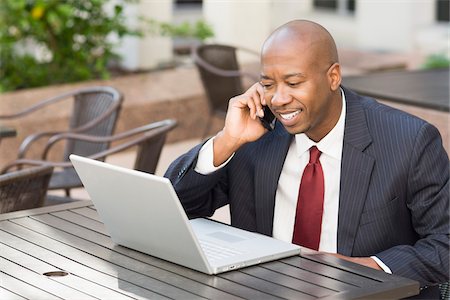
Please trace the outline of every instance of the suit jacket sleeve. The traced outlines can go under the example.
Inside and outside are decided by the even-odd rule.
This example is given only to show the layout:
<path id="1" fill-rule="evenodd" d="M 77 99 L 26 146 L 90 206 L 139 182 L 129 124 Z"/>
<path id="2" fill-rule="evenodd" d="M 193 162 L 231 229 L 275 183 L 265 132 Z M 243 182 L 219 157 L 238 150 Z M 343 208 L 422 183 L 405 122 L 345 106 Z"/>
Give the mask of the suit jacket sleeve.
<path id="1" fill-rule="evenodd" d="M 424 124 L 417 135 L 410 165 L 407 183 L 408 196 L 407 205 L 411 212 L 411 222 L 419 238 L 415 245 L 399 245 L 376 254 L 395 274 L 418 280 L 423 286 L 436 282 L 448 281 L 449 277 L 449 164 L 448 157 L 443 149 L 441 139 L 436 128 L 428 124 Z"/>
<path id="2" fill-rule="evenodd" d="M 227 187 L 227 166 L 207 175 L 203 175 L 198 173 L 194 170 L 199 152 L 203 144 L 200 144 L 195 147 L 185 154 L 176 159 L 169 167 L 164 176 L 170 179 L 179 198 L 186 212 L 190 218 L 201 217 L 208 217 L 213 215 L 216 209 L 228 204 Z"/>

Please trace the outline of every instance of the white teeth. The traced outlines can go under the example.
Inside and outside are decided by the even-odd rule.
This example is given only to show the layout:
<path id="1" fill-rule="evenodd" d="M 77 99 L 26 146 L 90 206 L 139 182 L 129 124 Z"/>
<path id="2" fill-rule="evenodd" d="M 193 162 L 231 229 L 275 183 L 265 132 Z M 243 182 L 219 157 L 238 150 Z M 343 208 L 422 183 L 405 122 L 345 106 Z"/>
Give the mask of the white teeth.
<path id="1" fill-rule="evenodd" d="M 299 114 L 300 112 L 301 111 L 297 111 L 287 114 L 280 114 L 280 116 L 284 119 L 289 120 L 293 118 Z"/>

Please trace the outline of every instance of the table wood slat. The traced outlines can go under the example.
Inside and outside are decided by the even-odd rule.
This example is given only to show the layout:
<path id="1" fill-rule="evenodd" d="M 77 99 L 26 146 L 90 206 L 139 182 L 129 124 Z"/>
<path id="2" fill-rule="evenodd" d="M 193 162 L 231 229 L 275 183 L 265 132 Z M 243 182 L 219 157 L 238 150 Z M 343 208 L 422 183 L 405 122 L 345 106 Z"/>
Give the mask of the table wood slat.
<path id="1" fill-rule="evenodd" d="M 362 265 L 352 263 L 324 253 L 318 253 L 313 255 L 307 254 L 302 258 L 309 260 L 314 264 L 318 262 L 323 265 L 335 268 L 337 264 L 342 272 L 359 275 L 362 280 L 366 280 L 365 284 L 362 284 L 360 288 L 349 289 L 333 296 L 333 298 L 341 299 L 358 298 L 367 298 L 367 295 L 371 295 L 371 298 L 376 299 L 385 298 L 398 299 L 413 296 L 417 294 L 417 290 L 414 293 L 414 289 L 418 289 L 419 285 L 418 283 L 409 279 L 391 274 L 387 274 Z"/>
<path id="2" fill-rule="evenodd" d="M 27 299 L 46 300 L 59 299 L 59 298 L 23 281 L 23 280 L 14 277 L 9 274 L 9 270 L 5 270 L 6 272 L 0 270 L 0 281 L 1 285 L 8 288 L 8 290 L 2 287 L 1 286 L 0 299 Z M 2 269 L 5 269 L 7 267 L 2 265 Z M 2 297 L 5 296 L 5 298 Z"/>
<path id="3" fill-rule="evenodd" d="M 66 234 L 55 228 L 51 228 L 47 227 L 43 224 L 28 218 L 14 219 L 14 222 L 23 226 L 16 225 L 11 222 L 7 223 L 0 223 L 0 228 L 13 234 L 18 236 L 55 253 L 63 253 L 68 257 L 76 257 L 78 263 L 112 276 L 116 277 L 123 281 L 131 282 L 143 288 L 170 298 L 201 298 L 196 295 L 156 279 L 138 273 L 134 271 L 116 264 L 117 258 L 114 258 L 114 253 L 110 256 L 108 252 L 102 247 L 91 247 L 90 242 Z M 142 265 L 141 268 L 149 268 L 152 266 Z M 105 283 L 98 280 L 97 282 L 102 285 Z M 30 226 L 34 229 L 32 230 L 25 228 Z"/>
<path id="4" fill-rule="evenodd" d="M 71 270 L 67 269 L 63 270 L 55 268 L 54 266 L 44 261 L 20 251 L 18 251 L 11 247 L 4 247 L 3 249 L 2 256 L 9 260 L 20 261 L 22 266 L 39 274 L 43 274 L 50 271 L 64 271 L 69 272 L 70 275 L 58 277 L 49 277 L 48 280 L 52 280 L 58 282 L 76 290 L 82 289 L 82 292 L 99 299 L 137 299 L 133 294 L 126 296 L 117 290 L 112 289 L 99 285 L 94 282 L 98 277 L 94 276 L 87 277 L 84 275 L 86 270 L 77 270 L 73 269 Z M 83 278 L 75 274 L 83 274 Z M 146 296 L 154 296 L 150 292 Z M 90 273 L 94 273 L 91 269 Z M 146 299 L 144 298 L 138 298 L 139 299 Z M 82 273 L 78 271 L 84 271 Z M 100 274 L 94 274 L 98 276 Z"/>
<path id="5" fill-rule="evenodd" d="M 59 219 L 55 217 L 64 218 L 65 221 L 86 223 L 81 219 L 70 212 L 61 214 L 57 213 L 35 216 L 31 217 L 40 221 L 57 228 L 63 229 L 67 232 L 87 240 L 92 241 L 102 246 L 112 250 L 155 266 L 162 269 L 179 274 L 188 274 L 188 277 L 192 279 L 217 289 L 242 298 L 257 297 L 261 299 L 271 298 L 272 296 L 263 293 L 254 289 L 218 277 L 214 277 L 204 274 L 176 265 L 167 263 L 151 256 L 123 247 L 115 245 L 107 234 L 105 229 L 103 233 L 99 233 L 98 227 L 95 231 L 82 230 L 79 225 L 73 224 L 69 225 L 64 223 L 63 219 Z M 219 295 L 223 297 L 225 295 Z"/>
<path id="6" fill-rule="evenodd" d="M 317 253 L 313 251 L 303 252 L 301 256 L 279 260 L 212 276 L 186 268 L 128 248 L 116 245 L 111 240 L 90 201 L 78 201 L 71 203 L 15 212 L 0 215 L 0 295 L 14 298 L 47 299 L 54 295 L 55 285 L 63 286 L 67 291 L 79 290 L 100 298 L 120 298 L 127 297 L 153 299 L 173 298 L 178 299 L 234 299 L 238 298 L 253 299 L 309 299 L 318 297 L 322 299 L 353 299 L 400 298 L 417 294 L 419 290 L 418 282 L 361 266 L 329 255 Z M 47 266 L 68 271 L 69 275 L 59 279 L 45 277 L 45 285 L 40 284 L 44 276 L 40 274 Z M 3 261 L 7 262 L 7 275 L 3 269 Z M 2 246 L 11 248 L 2 253 Z M 66 299 L 75 299 L 72 294 L 68 297 L 60 297 Z M 113 293 L 118 293 L 119 297 L 114 297 Z M 24 277 L 22 270 L 27 271 Z"/>
<path id="7" fill-rule="evenodd" d="M 95 220 L 100 221 L 100 219 L 96 210 L 92 208 L 88 207 L 84 207 L 82 208 L 72 209 L 71 211 L 75 213 L 79 214 L 92 219 Z"/>
<path id="8" fill-rule="evenodd" d="M 93 231 L 109 236 L 109 235 L 103 223 L 85 216 L 75 213 L 71 211 L 64 211 L 62 212 L 56 212 L 51 214 L 47 214 L 50 215 L 55 216 L 66 221 L 90 230 Z M 43 215 L 46 216 L 48 215 Z"/>
<path id="9" fill-rule="evenodd" d="M 29 216 L 45 214 L 53 212 L 60 211 L 75 209 L 77 208 L 88 207 L 92 205 L 92 201 L 88 200 L 84 200 L 80 201 L 75 201 L 57 205 L 47 206 L 37 208 L 15 211 L 0 214 L 0 221 L 6 220 L 17 219 L 23 217 L 29 217 Z"/>
<path id="10" fill-rule="evenodd" d="M 70 297 L 74 299 L 95 299 L 87 294 L 73 289 L 55 281 L 49 279 L 42 275 L 32 271 L 16 263 L 10 261 L 0 256 L 0 263 L 3 271 L 12 277 L 19 279 L 27 284 L 23 289 L 29 292 L 31 288 L 33 291 L 25 296 L 25 297 L 33 299 L 47 299 L 68 298 Z M 21 292 L 18 289 L 16 292 Z"/>
<path id="11" fill-rule="evenodd" d="M 277 261 L 274 262 L 270 262 L 263 265 L 263 269 L 264 268 L 280 273 L 288 275 L 303 281 L 315 284 L 319 286 L 323 286 L 330 290 L 339 291 L 353 289 L 355 286 L 339 280 L 334 279 L 330 277 L 310 272 L 306 270 L 284 263 Z"/>
<path id="12" fill-rule="evenodd" d="M 331 290 L 328 288 L 312 283 L 305 281 L 300 280 L 290 276 L 270 270 L 266 268 L 256 266 L 254 267 L 246 268 L 242 270 L 243 273 L 266 280 L 273 283 L 287 287 L 318 298 L 328 296 L 336 293 L 336 290 Z"/>
<path id="13" fill-rule="evenodd" d="M 79 226 L 76 234 L 73 229 L 78 227 L 75 223 L 70 223 L 51 215 L 33 216 L 37 220 L 44 220 L 58 230 L 65 231 L 61 234 L 68 237 L 70 246 L 78 248 L 81 250 L 104 259 L 107 259 L 122 267 L 118 270 L 128 269 L 132 271 L 140 273 L 153 278 L 164 278 L 164 282 L 176 287 L 181 287 L 185 290 L 201 297 L 214 298 L 221 298 L 226 297 L 229 299 L 233 298 L 232 294 L 228 294 L 218 289 L 206 285 L 202 282 L 198 282 L 193 280 L 165 270 L 149 264 L 143 267 L 141 262 L 115 251 L 111 252 L 97 244 L 97 240 L 102 240 L 111 249 L 118 248 L 109 237 L 100 235 L 94 236 L 96 232 L 87 230 Z M 79 235 L 87 232 L 90 234 L 87 240 L 83 237 L 80 242 Z M 29 225 L 35 228 L 46 227 L 42 223 L 39 225 L 35 224 Z M 71 213 L 61 215 L 75 217 L 80 221 L 76 215 Z M 67 243 L 67 238 L 61 241 Z M 41 228 L 40 232 L 45 229 Z M 86 245 L 81 247 L 79 245 Z"/>
<path id="14" fill-rule="evenodd" d="M 251 287 L 257 290 L 259 290 L 272 295 L 277 298 L 290 299 L 315 299 L 315 297 L 299 291 L 286 287 L 278 285 L 266 280 L 243 273 L 242 270 L 238 272 L 228 272 L 217 275 L 221 277 L 236 282 L 245 282 L 247 286 Z"/>
<path id="15" fill-rule="evenodd" d="M 367 286 L 369 284 L 376 284 L 380 281 L 376 281 L 368 277 L 361 276 L 355 273 L 345 272 L 338 268 L 322 264 L 323 265 L 319 265 L 306 258 L 298 256 L 294 256 L 282 260 L 282 262 L 286 263 L 299 268 L 318 274 L 326 274 L 332 278 L 338 278 L 344 282 L 353 285 L 357 287 Z"/>
<path id="16" fill-rule="evenodd" d="M 317 266 L 316 264 L 307 259 L 303 259 L 304 269 L 294 267 L 297 271 L 295 272 L 296 276 L 303 271 L 305 274 L 304 278 L 310 279 L 315 278 L 315 280 L 310 282 L 319 282 L 323 285 L 317 285 L 316 289 L 309 289 L 310 294 L 316 296 L 323 296 L 330 295 L 330 290 L 333 291 L 354 290 L 355 287 L 360 287 L 363 281 L 367 287 L 367 279 L 372 280 L 370 277 L 362 277 L 358 275 L 356 276 L 352 273 L 347 273 L 337 268 L 331 267 L 334 273 L 333 275 L 341 278 L 345 278 L 346 282 L 334 280 L 326 276 L 316 274 L 317 270 L 311 269 L 312 265 Z M 82 219 L 77 218 L 74 220 L 71 214 L 66 213 L 57 215 L 62 216 L 73 222 L 78 222 L 85 223 Z M 91 218 L 99 220 L 98 218 L 98 214 L 92 214 L 93 209 L 88 212 Z M 320 265 L 320 268 L 326 268 L 326 275 L 331 270 L 329 266 L 324 265 Z M 310 286 L 308 287 L 306 280 L 306 285 L 303 285 L 304 291 L 307 292 L 309 288 L 313 288 Z M 106 229 L 102 226 L 102 230 L 96 229 L 98 231 L 107 234 Z M 283 273 L 285 273 L 288 266 L 288 264 L 284 264 Z M 378 284 L 380 281 L 373 280 L 372 284 Z M 240 271 L 245 273 L 245 269 Z M 323 291 L 320 290 L 323 286 Z"/>
<path id="17" fill-rule="evenodd" d="M 95 231 L 100 232 L 107 234 L 103 226 L 102 229 L 104 230 L 98 230 L 98 222 L 87 219 L 80 215 L 75 213 L 73 209 L 70 213 L 68 211 L 52 213 L 52 215 L 56 216 L 69 221 L 75 224 L 89 224 L 91 225 L 86 227 L 96 227 Z M 321 297 L 329 295 L 334 291 L 320 286 L 316 286 L 307 282 L 298 281 L 291 278 L 292 281 L 296 281 L 297 288 L 295 288 L 303 294 L 305 293 L 317 297 Z M 98 242 L 98 241 L 102 241 L 102 245 L 112 249 L 114 245 L 110 239 L 102 236 L 95 237 L 91 236 L 89 237 L 84 236 L 83 238 Z M 52 226 L 59 228 L 68 228 L 62 224 L 57 224 L 53 223 Z M 79 236 L 79 233 L 73 233 L 73 227 L 70 227 L 71 233 Z M 283 275 L 279 274 L 279 276 L 275 279 L 282 280 Z M 47 216 L 39 216 L 33 217 L 39 219 Z M 245 269 L 242 272 L 246 273 L 249 270 Z M 269 279 L 267 276 L 262 279 L 267 280 Z M 294 284 L 291 284 L 290 288 L 293 288 Z"/>
<path id="18" fill-rule="evenodd" d="M 134 294 L 144 295 L 144 298 L 161 299 L 169 299 L 128 282 L 124 281 L 123 282 L 115 276 L 94 270 L 77 262 L 65 257 L 64 256 L 29 242 L 21 238 L 0 230 L 0 238 L 11 246 L 42 260 L 51 262 L 54 267 L 58 266 L 61 269 L 73 274 L 83 274 L 83 277 L 89 280 L 99 283 L 99 287 L 106 287 L 116 291 L 136 298 Z M 118 288 L 118 283 L 123 286 L 127 286 L 127 288 L 131 293 L 128 294 Z"/>
<path id="19" fill-rule="evenodd" d="M 4 288 L 0 286 L 0 299 L 5 300 L 23 300 L 27 298 L 25 298 Z M 5 279 L 6 276 L 10 276 L 5 274 L 1 272 L 0 273 L 0 284 L 4 278 Z M 6 283 L 8 282 L 3 282 L 4 285 L 8 284 Z"/>

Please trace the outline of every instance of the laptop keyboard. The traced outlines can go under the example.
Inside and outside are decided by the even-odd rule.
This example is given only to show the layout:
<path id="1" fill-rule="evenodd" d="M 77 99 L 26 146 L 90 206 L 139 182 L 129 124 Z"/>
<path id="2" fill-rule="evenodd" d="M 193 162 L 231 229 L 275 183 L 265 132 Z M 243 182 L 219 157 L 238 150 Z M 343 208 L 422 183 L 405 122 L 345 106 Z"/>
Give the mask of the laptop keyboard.
<path id="1" fill-rule="evenodd" d="M 243 254 L 244 252 L 229 247 L 225 247 L 205 240 L 199 240 L 201 246 L 205 254 L 210 261 L 215 261 L 234 256 Z"/>

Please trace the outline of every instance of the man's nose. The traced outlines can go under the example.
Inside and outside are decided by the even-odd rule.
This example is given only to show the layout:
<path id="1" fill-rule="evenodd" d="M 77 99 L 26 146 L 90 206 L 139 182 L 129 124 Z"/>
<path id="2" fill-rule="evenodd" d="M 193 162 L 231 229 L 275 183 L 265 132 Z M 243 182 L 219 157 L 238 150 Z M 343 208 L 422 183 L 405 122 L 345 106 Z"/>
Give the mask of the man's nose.
<path id="1" fill-rule="evenodd" d="M 278 87 L 273 95 L 271 99 L 271 102 L 272 106 L 281 106 L 286 104 L 290 102 L 292 98 L 290 94 L 285 87 Z"/>

